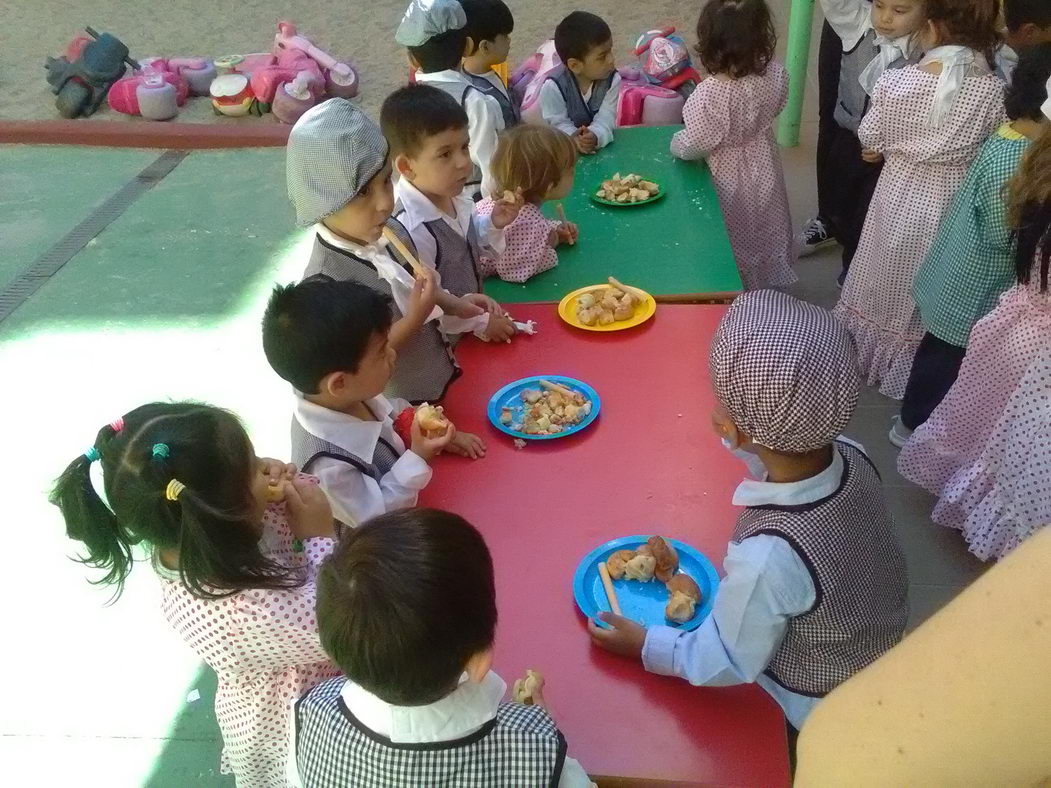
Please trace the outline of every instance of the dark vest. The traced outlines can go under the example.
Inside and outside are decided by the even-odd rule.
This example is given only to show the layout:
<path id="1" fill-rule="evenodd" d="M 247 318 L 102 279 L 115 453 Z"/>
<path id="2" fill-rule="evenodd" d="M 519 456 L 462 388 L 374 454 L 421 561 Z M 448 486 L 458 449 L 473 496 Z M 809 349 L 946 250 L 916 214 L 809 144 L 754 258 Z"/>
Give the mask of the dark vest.
<path id="1" fill-rule="evenodd" d="M 296 703 L 296 759 L 300 777 L 307 788 L 399 788 L 403 786 L 441 786 L 445 788 L 529 788 L 558 785 L 566 754 L 566 741 L 549 715 L 541 707 L 507 703 L 500 705 L 496 717 L 476 732 L 455 741 L 429 743 L 395 743 L 367 728 L 351 713 L 339 695 L 347 679 L 339 676 L 319 684 Z"/>
<path id="2" fill-rule="evenodd" d="M 399 350 L 393 375 L 384 392 L 388 397 L 405 399 L 414 404 L 439 401 L 444 397 L 449 385 L 461 374 L 451 347 L 440 331 L 436 321 L 427 321 Z M 327 243 L 317 235 L 309 263 L 304 273 L 304 278 L 315 275 L 324 275 L 336 280 L 359 282 L 391 298 L 392 292 L 389 283 L 380 277 L 372 263 Z M 412 241 L 399 223 L 391 221 L 387 223 L 409 248 L 413 248 Z M 392 298 L 391 304 L 394 321 L 400 320 L 403 316 Z M 392 249 L 389 253 L 395 261 L 406 265 Z"/>
<path id="3" fill-rule="evenodd" d="M 519 124 L 521 120 L 520 108 L 509 91 L 501 90 L 485 77 L 477 75 L 464 71 L 464 75 L 478 91 L 496 100 L 500 107 L 504 123 L 504 128 L 508 129 Z"/>
<path id="4" fill-rule="evenodd" d="M 859 81 L 860 76 L 871 61 L 879 55 L 879 47 L 875 44 L 876 32 L 870 29 L 850 52 L 843 52 L 841 56 L 837 103 L 834 113 L 834 118 L 838 125 L 856 134 L 860 124 L 869 106 L 870 99 Z M 900 57 L 889 65 L 888 70 L 901 68 L 908 64 L 918 62 L 918 57 L 910 58 Z"/>
<path id="5" fill-rule="evenodd" d="M 576 79 L 570 71 L 563 65 L 554 70 L 547 78 L 558 87 L 565 102 L 568 116 L 576 127 L 590 126 L 601 107 L 603 101 L 612 85 L 616 71 L 604 80 L 593 83 L 589 100 L 585 103 Z"/>
<path id="6" fill-rule="evenodd" d="M 434 239 L 437 251 L 434 268 L 440 273 L 442 287 L 457 296 L 482 292 L 482 277 L 480 271 L 481 248 L 473 221 L 470 223 L 466 239 L 450 226 L 442 218 L 422 223 Z M 399 201 L 396 205 L 391 223 L 397 225 L 402 236 L 408 237 L 408 233 L 399 220 L 405 209 Z"/>
<path id="7" fill-rule="evenodd" d="M 349 464 L 362 473 L 369 476 L 379 483 L 382 477 L 388 473 L 401 455 L 391 443 L 380 437 L 375 448 L 371 462 L 353 454 L 344 448 L 323 439 L 307 431 L 293 415 L 291 429 L 292 462 L 304 473 L 310 474 L 315 461 L 323 457 L 333 458 Z"/>
<path id="8" fill-rule="evenodd" d="M 780 685 L 795 693 L 819 698 L 878 658 L 901 640 L 908 617 L 906 564 L 883 495 L 880 479 L 870 460 L 854 446 L 839 442 L 834 445 L 845 463 L 840 486 L 830 497 L 805 505 L 748 507 L 741 515 L 732 539 L 735 544 L 758 534 L 772 534 L 789 542 L 809 569 L 817 592 L 814 608 L 790 620 L 785 636 L 764 673 Z"/>

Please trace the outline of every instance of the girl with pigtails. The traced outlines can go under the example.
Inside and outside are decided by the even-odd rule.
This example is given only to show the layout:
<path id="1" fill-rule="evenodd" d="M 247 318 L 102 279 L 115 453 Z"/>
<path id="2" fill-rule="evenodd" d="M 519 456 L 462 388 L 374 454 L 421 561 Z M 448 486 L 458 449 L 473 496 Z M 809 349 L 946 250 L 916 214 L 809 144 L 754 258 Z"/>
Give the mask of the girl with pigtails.
<path id="1" fill-rule="evenodd" d="M 162 611 L 173 628 L 219 676 L 215 712 L 224 738 L 222 772 L 235 774 L 239 788 L 284 787 L 291 702 L 316 684 L 339 673 L 320 647 L 314 612 L 316 569 L 335 547 L 333 519 L 327 498 L 311 477 L 297 474 L 294 466 L 258 457 L 240 421 L 228 411 L 196 403 L 156 403 L 143 405 L 101 429 L 91 447 L 67 466 L 49 497 L 61 511 L 70 537 L 84 544 L 82 562 L 105 573 L 97 582 L 114 587 L 118 597 L 135 560 L 135 545 L 143 545 L 162 584 Z"/>

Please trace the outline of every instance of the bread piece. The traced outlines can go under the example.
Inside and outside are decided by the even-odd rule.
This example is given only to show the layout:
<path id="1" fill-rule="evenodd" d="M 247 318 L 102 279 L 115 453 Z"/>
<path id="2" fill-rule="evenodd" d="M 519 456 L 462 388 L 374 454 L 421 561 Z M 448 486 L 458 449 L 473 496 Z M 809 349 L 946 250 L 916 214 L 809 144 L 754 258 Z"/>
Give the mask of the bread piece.
<path id="1" fill-rule="evenodd" d="M 648 582 L 653 579 L 656 561 L 652 555 L 648 555 L 637 552 L 636 556 L 625 564 L 625 578 L 632 580 L 637 580 L 641 582 Z"/>
<path id="2" fill-rule="evenodd" d="M 665 615 L 668 620 L 678 623 L 685 623 L 689 621 L 694 617 L 696 609 L 696 601 L 685 594 L 678 592 L 674 592 L 671 596 L 665 610 Z"/>
<path id="3" fill-rule="evenodd" d="M 676 550 L 665 540 L 659 536 L 652 536 L 648 539 L 647 544 L 656 560 L 655 576 L 661 583 L 668 583 L 679 569 L 679 560 Z"/>
<path id="4" fill-rule="evenodd" d="M 700 601 L 702 595 L 699 587 L 695 581 L 688 575 L 681 573 L 674 575 L 666 584 L 670 594 L 680 593 L 690 597 L 696 601 Z"/>
<path id="5" fill-rule="evenodd" d="M 433 406 L 425 403 L 417 408 L 415 417 L 424 435 L 431 438 L 443 436 L 448 430 L 450 423 L 444 414 L 442 406 Z"/>
<path id="6" fill-rule="evenodd" d="M 515 680 L 512 690 L 512 698 L 515 702 L 522 703 L 526 705 L 534 705 L 537 701 L 542 699 L 541 694 L 544 684 L 544 680 L 540 672 L 531 669 L 527 669 L 525 677 Z"/>
<path id="7" fill-rule="evenodd" d="M 624 577 L 626 563 L 635 557 L 636 553 L 634 550 L 625 550 L 619 550 L 610 555 L 606 563 L 611 579 L 618 580 Z"/>

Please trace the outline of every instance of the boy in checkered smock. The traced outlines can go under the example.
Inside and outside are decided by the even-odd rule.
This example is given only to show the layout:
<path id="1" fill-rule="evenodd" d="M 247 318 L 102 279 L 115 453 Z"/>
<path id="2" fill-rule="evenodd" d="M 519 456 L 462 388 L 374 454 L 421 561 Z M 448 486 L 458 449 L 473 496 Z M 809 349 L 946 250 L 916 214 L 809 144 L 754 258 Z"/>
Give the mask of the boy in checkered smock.
<path id="1" fill-rule="evenodd" d="M 709 366 L 718 402 L 712 421 L 725 446 L 746 461 L 754 477 L 739 484 L 732 501 L 743 508 L 724 562 L 725 573 L 710 616 L 692 633 L 665 626 L 643 628 L 627 619 L 600 613 L 612 630 L 588 623 L 594 642 L 615 652 L 640 658 L 648 671 L 685 678 L 693 684 L 715 686 L 757 682 L 781 705 L 790 724 L 797 730 L 820 699 L 900 641 L 908 616 L 906 567 L 875 468 L 858 445 L 838 438 L 854 411 L 859 395 L 859 371 L 850 336 L 828 311 L 773 290 L 759 290 L 740 295 L 723 318 L 712 344 Z"/>
<path id="2" fill-rule="evenodd" d="M 507 685 L 490 669 L 497 616 L 492 560 L 481 534 L 458 515 L 436 510 L 416 509 L 379 516 L 356 530 L 340 544 L 318 577 L 317 616 L 322 646 L 346 675 L 323 683 L 295 704 L 291 782 L 314 788 L 432 786 L 479 788 L 584 787 L 592 784 L 578 762 L 566 756 L 567 742 L 544 707 L 540 685 L 532 688 L 525 703 L 501 702 Z"/>

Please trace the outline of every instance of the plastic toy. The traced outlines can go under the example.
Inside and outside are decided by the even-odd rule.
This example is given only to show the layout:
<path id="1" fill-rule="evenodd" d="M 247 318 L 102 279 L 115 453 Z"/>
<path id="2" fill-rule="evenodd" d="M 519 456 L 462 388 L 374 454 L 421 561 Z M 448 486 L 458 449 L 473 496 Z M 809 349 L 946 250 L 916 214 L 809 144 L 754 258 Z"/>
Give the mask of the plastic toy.
<path id="1" fill-rule="evenodd" d="M 137 73 L 119 80 L 111 88 L 108 95 L 108 103 L 111 109 L 124 114 L 135 115 L 141 114 L 138 98 L 138 88 L 144 83 L 147 69 L 156 74 L 166 83 L 172 85 L 175 90 L 176 103 L 179 108 L 184 105 L 190 93 L 189 84 L 185 78 L 174 72 L 158 68 L 157 64 L 164 64 L 163 60 L 155 59 Z"/>
<path id="2" fill-rule="evenodd" d="M 639 59 L 639 68 L 647 80 L 662 87 L 682 92 L 685 99 L 702 79 L 693 67 L 686 44 L 680 36 L 676 35 L 674 26 L 646 31 L 638 38 L 634 52 Z"/>
<path id="3" fill-rule="evenodd" d="M 47 59 L 45 66 L 47 73 L 47 80 L 56 96 L 56 108 L 65 119 L 91 115 L 98 109 L 113 84 L 123 76 L 127 65 L 137 69 L 139 64 L 129 57 L 129 49 L 122 41 L 107 33 L 100 34 L 88 26 L 85 30 L 91 38 L 79 36 L 70 42 L 65 56 Z"/>
<path id="4" fill-rule="evenodd" d="M 140 113 L 145 119 L 161 121 L 170 119 L 176 116 L 178 112 L 177 95 L 176 87 L 164 79 L 162 74 L 147 66 L 144 70 L 142 81 L 136 88 L 136 98 Z"/>
<path id="5" fill-rule="evenodd" d="M 249 114 L 261 115 L 262 110 L 250 85 L 249 79 L 246 75 L 234 73 L 220 76 L 213 81 L 210 90 L 214 113 L 234 117 L 242 117 Z"/>
<path id="6" fill-rule="evenodd" d="M 339 78 L 338 83 L 345 86 L 351 78 L 356 83 L 356 75 L 353 69 L 347 64 L 336 61 L 333 57 L 317 47 L 306 37 L 298 35 L 295 25 L 289 22 L 281 21 L 278 25 L 278 32 L 275 37 L 273 53 L 281 60 L 282 53 L 298 51 L 304 54 L 315 62 L 322 68 L 336 74 Z"/>
<path id="7" fill-rule="evenodd" d="M 673 90 L 650 84 L 640 80 L 636 81 L 622 80 L 617 109 L 617 126 L 630 126 L 643 125 L 652 126 L 681 124 L 685 100 L 681 94 Z"/>
<path id="8" fill-rule="evenodd" d="M 211 81 L 217 76 L 217 69 L 211 61 L 201 57 L 175 58 L 155 58 L 145 58 L 140 61 L 143 67 L 151 66 L 157 71 L 174 73 L 182 77 L 188 83 L 190 95 L 199 96 L 208 96 Z"/>
<path id="9" fill-rule="evenodd" d="M 271 109 L 275 117 L 282 122 L 288 124 L 294 124 L 299 118 L 303 114 L 317 102 L 309 89 L 310 73 L 302 70 L 292 81 L 284 84 L 276 91 Z"/>

